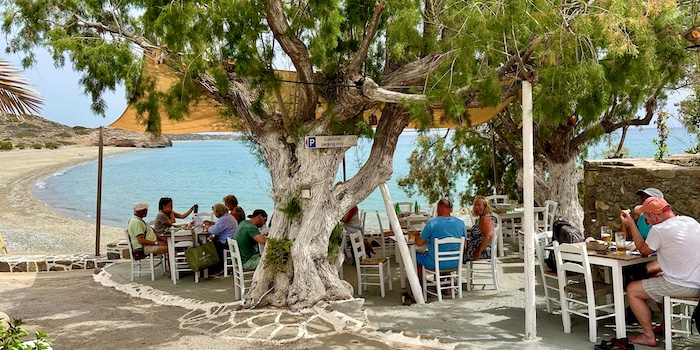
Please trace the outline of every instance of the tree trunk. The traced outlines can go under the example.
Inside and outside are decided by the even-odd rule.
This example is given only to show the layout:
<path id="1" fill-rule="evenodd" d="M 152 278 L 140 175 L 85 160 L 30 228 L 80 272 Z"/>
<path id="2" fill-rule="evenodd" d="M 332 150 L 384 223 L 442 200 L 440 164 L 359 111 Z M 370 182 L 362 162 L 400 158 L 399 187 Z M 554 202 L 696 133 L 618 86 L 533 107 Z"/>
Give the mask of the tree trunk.
<path id="1" fill-rule="evenodd" d="M 575 227 L 583 231 L 583 210 L 578 198 L 578 190 L 577 186 L 579 177 L 577 175 L 576 157 L 572 156 L 564 163 L 558 163 L 548 160 L 549 177 L 548 180 L 550 191 L 550 198 L 559 203 L 557 216 L 566 220 Z"/>

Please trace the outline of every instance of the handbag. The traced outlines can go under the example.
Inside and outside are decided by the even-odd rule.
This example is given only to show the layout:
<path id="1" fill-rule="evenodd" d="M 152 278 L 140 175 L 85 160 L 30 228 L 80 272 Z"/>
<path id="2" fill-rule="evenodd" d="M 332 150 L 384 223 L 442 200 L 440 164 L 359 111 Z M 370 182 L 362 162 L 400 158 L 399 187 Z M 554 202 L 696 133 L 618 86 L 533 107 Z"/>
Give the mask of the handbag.
<path id="1" fill-rule="evenodd" d="M 208 242 L 202 245 L 188 249 L 185 252 L 186 260 L 190 268 L 194 271 L 199 271 L 217 263 L 219 259 L 215 246 L 213 242 Z"/>
<path id="2" fill-rule="evenodd" d="M 140 260 L 145 258 L 145 254 L 143 248 L 136 248 L 134 249 L 133 250 L 133 254 L 132 259 L 135 260 Z"/>

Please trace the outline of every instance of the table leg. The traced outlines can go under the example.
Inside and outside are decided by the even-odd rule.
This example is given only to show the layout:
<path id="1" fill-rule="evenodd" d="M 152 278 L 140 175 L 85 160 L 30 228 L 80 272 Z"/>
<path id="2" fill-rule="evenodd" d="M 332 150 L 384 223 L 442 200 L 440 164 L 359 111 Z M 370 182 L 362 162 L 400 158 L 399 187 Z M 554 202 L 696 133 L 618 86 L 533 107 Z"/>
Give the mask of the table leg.
<path id="1" fill-rule="evenodd" d="M 395 255 L 398 259 L 399 265 L 399 270 L 401 287 L 402 289 L 406 288 L 406 272 L 404 266 L 403 260 L 400 256 L 400 252 L 398 244 L 395 244 Z"/>
<path id="2" fill-rule="evenodd" d="M 612 282 L 615 310 L 616 338 L 626 338 L 626 333 L 625 306 L 624 295 L 622 268 L 618 262 L 616 261 L 612 267 L 613 283 Z"/>
<path id="3" fill-rule="evenodd" d="M 175 268 L 174 270 L 175 264 L 175 256 L 174 239 L 173 234 L 172 234 L 167 237 L 166 236 L 168 247 L 168 255 L 171 278 L 173 284 L 177 284 L 177 273 Z"/>

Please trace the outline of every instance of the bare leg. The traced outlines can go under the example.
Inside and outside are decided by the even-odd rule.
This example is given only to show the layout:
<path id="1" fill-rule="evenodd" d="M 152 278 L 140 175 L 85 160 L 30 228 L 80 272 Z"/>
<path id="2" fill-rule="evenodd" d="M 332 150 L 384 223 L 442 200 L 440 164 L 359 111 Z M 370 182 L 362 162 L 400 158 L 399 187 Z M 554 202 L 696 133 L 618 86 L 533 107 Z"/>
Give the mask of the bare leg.
<path id="1" fill-rule="evenodd" d="M 642 328 L 642 334 L 630 337 L 629 336 L 629 341 L 635 344 L 651 346 L 656 346 L 657 342 L 652 328 L 651 315 L 651 311 L 646 301 L 650 299 L 649 295 L 645 292 L 642 285 L 642 281 L 633 281 L 627 287 L 627 294 L 629 305 Z"/>

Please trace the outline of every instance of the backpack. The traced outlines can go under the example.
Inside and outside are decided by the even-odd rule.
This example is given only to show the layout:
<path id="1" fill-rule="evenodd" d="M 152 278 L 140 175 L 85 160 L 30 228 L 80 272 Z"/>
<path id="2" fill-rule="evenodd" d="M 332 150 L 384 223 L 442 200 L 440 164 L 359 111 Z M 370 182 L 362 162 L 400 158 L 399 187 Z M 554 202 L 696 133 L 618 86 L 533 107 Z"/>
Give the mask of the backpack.
<path id="1" fill-rule="evenodd" d="M 561 219 L 558 219 L 553 224 L 553 233 L 552 240 L 560 243 L 577 243 L 585 241 L 581 232 L 566 221 Z M 550 251 L 548 257 L 544 260 L 549 269 L 556 272 L 556 261 L 554 251 Z"/>

